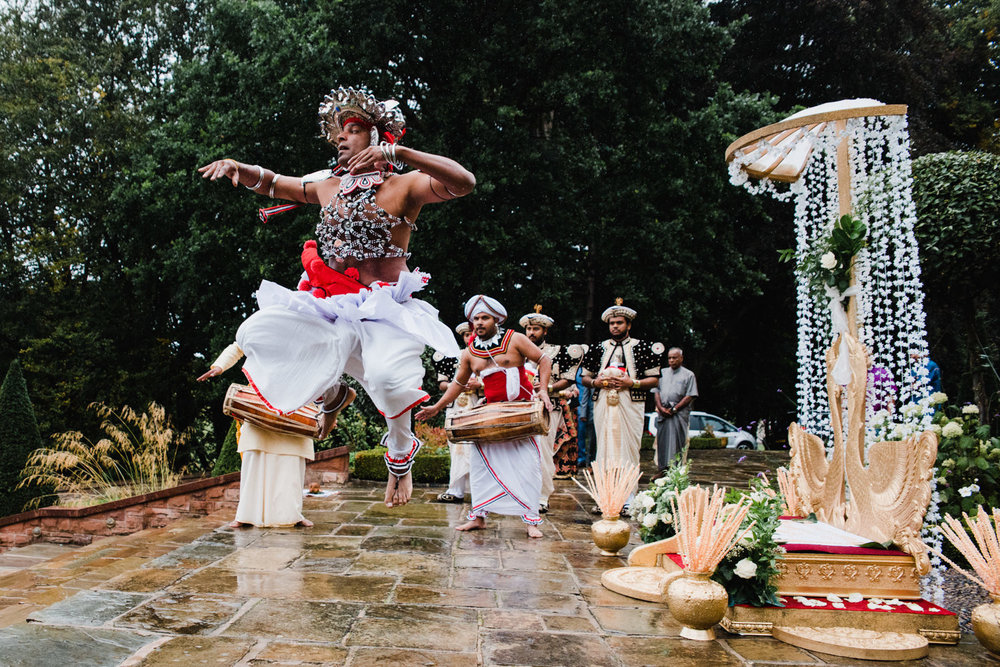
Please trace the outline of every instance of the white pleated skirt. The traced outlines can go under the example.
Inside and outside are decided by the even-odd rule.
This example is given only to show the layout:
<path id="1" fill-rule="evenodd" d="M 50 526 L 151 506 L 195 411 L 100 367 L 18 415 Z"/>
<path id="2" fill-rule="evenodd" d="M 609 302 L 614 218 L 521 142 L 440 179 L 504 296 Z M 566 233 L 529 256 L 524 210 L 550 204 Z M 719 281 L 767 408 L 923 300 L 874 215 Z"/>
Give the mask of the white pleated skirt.
<path id="1" fill-rule="evenodd" d="M 302 520 L 303 491 L 305 472 L 305 459 L 298 456 L 268 453 L 257 450 L 249 450 L 242 453 L 240 496 L 235 519 L 240 522 L 260 527 L 289 526 Z"/>

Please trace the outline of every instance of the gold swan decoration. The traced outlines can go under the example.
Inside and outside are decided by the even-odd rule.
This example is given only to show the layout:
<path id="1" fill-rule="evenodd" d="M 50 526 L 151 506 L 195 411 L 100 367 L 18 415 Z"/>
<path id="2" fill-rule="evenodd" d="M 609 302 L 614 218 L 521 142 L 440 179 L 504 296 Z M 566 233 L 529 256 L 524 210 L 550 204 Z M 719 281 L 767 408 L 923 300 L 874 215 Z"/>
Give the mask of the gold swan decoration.
<path id="1" fill-rule="evenodd" d="M 938 436 L 931 430 L 901 441 L 874 442 L 867 450 L 868 466 L 865 465 L 865 413 L 867 365 L 865 348 L 850 333 L 844 332 L 852 376 L 845 388 L 837 384 L 832 373 L 840 355 L 840 337 L 826 353 L 828 394 L 833 435 L 833 454 L 828 461 L 822 440 L 793 423 L 788 427 L 791 456 L 789 473 L 799 497 L 797 506 L 788 508 L 790 512 L 804 517 L 813 512 L 819 520 L 877 542 L 892 542 L 914 558 L 918 573 L 923 576 L 931 570 L 926 547 L 920 538 L 920 532 L 931 495 L 930 480 L 937 457 Z"/>

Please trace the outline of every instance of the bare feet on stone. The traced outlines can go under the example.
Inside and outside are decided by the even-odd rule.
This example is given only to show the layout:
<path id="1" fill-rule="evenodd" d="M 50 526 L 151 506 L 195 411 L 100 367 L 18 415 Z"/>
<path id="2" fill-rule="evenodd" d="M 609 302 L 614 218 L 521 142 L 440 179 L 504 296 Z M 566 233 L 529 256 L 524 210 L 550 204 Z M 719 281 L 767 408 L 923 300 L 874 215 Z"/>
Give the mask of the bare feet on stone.
<path id="1" fill-rule="evenodd" d="M 529 524 L 526 526 L 528 538 L 542 538 L 543 534 L 538 527 Z"/>
<path id="2" fill-rule="evenodd" d="M 412 494 L 412 474 L 408 471 L 406 474 L 398 477 L 390 472 L 387 484 L 385 498 L 385 503 L 387 507 L 393 507 L 403 505 L 409 502 Z"/>
<path id="3" fill-rule="evenodd" d="M 307 528 L 315 526 L 313 522 L 307 519 L 304 518 L 297 522 L 296 526 L 299 526 Z"/>
<path id="4" fill-rule="evenodd" d="M 245 526 L 249 526 L 251 524 L 248 524 L 235 520 L 227 524 L 232 528 L 241 528 Z"/>
<path id="5" fill-rule="evenodd" d="M 485 527 L 485 519 L 482 517 L 476 517 L 466 523 L 456 527 L 456 531 L 470 531 L 484 529 Z"/>

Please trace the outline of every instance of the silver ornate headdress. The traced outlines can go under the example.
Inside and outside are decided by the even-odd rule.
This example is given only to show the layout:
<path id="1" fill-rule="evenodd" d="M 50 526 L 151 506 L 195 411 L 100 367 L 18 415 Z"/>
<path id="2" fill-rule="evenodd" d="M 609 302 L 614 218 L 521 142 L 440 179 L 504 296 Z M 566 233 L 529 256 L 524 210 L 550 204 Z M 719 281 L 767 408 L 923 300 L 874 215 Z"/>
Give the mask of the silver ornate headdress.
<path id="1" fill-rule="evenodd" d="M 376 145 L 382 141 L 394 144 L 401 139 L 405 133 L 405 119 L 398 103 L 394 100 L 378 101 L 368 89 L 362 86 L 357 88 L 341 86 L 333 89 L 326 95 L 318 110 L 319 122 L 321 133 L 329 142 L 334 143 L 334 138 L 343 128 L 343 124 L 347 119 L 356 118 L 370 126 L 372 135 L 371 144 Z"/>

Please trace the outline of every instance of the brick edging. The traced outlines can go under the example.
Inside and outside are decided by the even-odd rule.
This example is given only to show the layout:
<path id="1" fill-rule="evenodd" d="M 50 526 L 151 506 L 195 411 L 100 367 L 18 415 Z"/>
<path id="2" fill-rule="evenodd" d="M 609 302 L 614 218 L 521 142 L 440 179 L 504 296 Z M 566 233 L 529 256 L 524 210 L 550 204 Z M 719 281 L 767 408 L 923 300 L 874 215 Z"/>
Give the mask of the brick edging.
<path id="1" fill-rule="evenodd" d="M 219 476 L 194 480 L 170 488 L 92 506 L 76 508 L 46 507 L 0 518 L 0 550 L 41 540 L 64 543 L 89 544 L 94 537 L 130 534 L 146 528 L 163 526 L 178 518 L 204 515 L 221 509 L 234 509 L 238 502 L 240 475 L 238 471 Z M 314 460 L 306 462 L 306 482 L 318 481 L 322 484 L 342 484 L 348 481 L 348 446 L 343 446 L 316 452 Z"/>

